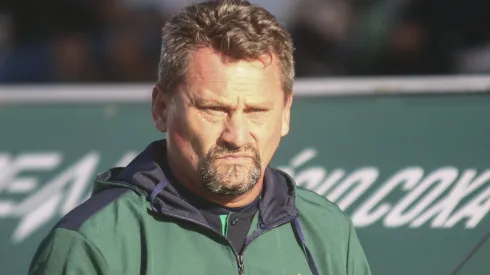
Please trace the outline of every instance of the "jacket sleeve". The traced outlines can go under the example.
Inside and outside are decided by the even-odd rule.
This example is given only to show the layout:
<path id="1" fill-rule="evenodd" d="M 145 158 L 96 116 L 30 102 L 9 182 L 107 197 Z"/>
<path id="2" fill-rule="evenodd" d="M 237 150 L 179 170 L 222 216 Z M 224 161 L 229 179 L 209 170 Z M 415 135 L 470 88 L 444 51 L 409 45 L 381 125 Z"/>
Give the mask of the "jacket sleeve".
<path id="1" fill-rule="evenodd" d="M 97 248 L 86 238 L 78 232 L 62 228 L 58 228 L 51 232 L 43 241 L 39 246 L 36 253 L 33 258 L 28 273 L 30 275 L 46 275 L 50 274 L 69 275 L 96 274 L 101 275 L 109 274 L 107 264 L 103 256 Z"/>
<path id="2" fill-rule="evenodd" d="M 349 231 L 347 263 L 347 275 L 371 275 L 370 267 L 354 227 L 350 218 L 348 218 L 349 222 Z"/>

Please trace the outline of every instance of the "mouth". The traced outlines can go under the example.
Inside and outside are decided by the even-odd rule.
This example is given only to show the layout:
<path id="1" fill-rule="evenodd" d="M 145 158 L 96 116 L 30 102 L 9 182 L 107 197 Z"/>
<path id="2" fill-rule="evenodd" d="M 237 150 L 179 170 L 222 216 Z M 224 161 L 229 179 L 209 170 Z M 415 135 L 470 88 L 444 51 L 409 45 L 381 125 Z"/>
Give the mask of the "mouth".
<path id="1" fill-rule="evenodd" d="M 250 158 L 254 157 L 248 154 L 229 154 L 231 155 L 226 155 L 218 157 L 218 159 L 232 160 L 247 159 L 252 159 Z"/>

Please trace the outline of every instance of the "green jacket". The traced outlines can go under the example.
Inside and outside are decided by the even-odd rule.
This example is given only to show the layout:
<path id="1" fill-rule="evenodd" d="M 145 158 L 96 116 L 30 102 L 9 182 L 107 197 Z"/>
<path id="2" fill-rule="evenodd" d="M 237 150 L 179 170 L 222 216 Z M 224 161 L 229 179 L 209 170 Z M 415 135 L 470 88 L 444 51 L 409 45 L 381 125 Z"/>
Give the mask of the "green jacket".
<path id="1" fill-rule="evenodd" d="M 264 188 L 257 213 L 254 218 L 242 251 L 236 251 L 225 236 L 208 225 L 200 212 L 179 196 L 161 164 L 161 157 L 165 151 L 164 141 L 158 141 L 151 144 L 125 168 L 114 168 L 97 176 L 93 193 L 90 199 L 80 205 L 61 219 L 39 246 L 28 272 L 33 275 L 86 274 L 114 274 L 181 275 L 198 274 L 301 275 L 317 274 L 326 275 L 370 275 L 370 269 L 351 221 L 335 204 L 312 192 L 296 187 L 293 179 L 283 172 L 270 168 L 266 169 Z"/>

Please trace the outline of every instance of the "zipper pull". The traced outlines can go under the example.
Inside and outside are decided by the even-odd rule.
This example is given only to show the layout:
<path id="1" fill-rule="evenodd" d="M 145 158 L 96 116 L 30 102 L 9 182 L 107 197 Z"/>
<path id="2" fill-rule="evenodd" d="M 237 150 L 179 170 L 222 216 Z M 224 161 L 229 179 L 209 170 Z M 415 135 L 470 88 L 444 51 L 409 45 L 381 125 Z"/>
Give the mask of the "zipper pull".
<path id="1" fill-rule="evenodd" d="M 239 275 L 243 275 L 245 274 L 244 271 L 244 259 L 243 255 L 238 255 L 238 263 L 239 271 Z"/>

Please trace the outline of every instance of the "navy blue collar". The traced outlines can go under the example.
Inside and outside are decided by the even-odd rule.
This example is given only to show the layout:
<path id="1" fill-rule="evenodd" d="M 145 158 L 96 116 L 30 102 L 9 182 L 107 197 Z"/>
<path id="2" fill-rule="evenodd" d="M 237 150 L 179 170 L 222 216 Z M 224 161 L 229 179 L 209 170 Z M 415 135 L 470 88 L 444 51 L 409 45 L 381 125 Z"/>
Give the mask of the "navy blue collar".
<path id="1" fill-rule="evenodd" d="M 156 186 L 163 182 L 166 182 L 165 187 L 154 194 L 159 211 L 170 213 L 176 215 L 195 219 L 199 219 L 200 213 L 199 209 L 205 207 L 219 211 L 223 211 L 227 212 L 230 210 L 204 200 L 191 193 L 180 184 L 174 176 L 166 160 L 166 140 L 160 140 L 152 143 L 127 166 L 120 174 L 116 176 L 116 180 L 126 182 L 147 193 L 148 196 L 155 192 Z M 258 206 L 261 222 L 266 226 L 272 226 L 287 219 L 298 216 L 298 211 L 295 205 L 295 189 L 294 182 L 287 176 L 283 173 L 268 166 L 265 171 L 263 188 L 261 199 L 255 202 Z M 250 206 L 253 210 L 253 204 L 240 210 L 248 210 Z"/>

